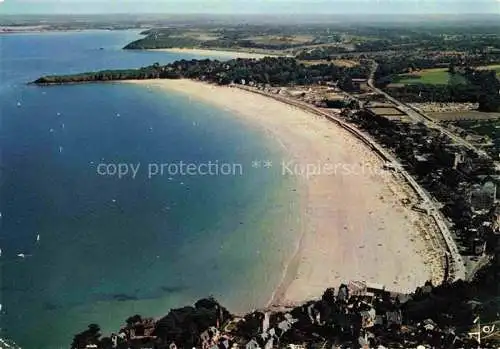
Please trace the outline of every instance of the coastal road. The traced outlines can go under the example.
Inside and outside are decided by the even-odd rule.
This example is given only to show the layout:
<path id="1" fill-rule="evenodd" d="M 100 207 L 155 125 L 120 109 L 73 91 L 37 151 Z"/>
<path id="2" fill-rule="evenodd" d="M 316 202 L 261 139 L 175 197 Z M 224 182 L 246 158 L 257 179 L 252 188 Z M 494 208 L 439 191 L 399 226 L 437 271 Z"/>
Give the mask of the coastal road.
<path id="1" fill-rule="evenodd" d="M 451 282 L 460 279 L 465 280 L 466 272 L 464 262 L 456 244 L 452 237 L 451 233 L 445 219 L 434 202 L 431 197 L 415 180 L 403 167 L 401 163 L 391 154 L 375 141 L 372 137 L 340 118 L 305 102 L 278 95 L 265 92 L 257 89 L 244 86 L 237 87 L 255 93 L 263 95 L 313 113 L 336 123 L 340 126 L 348 131 L 362 141 L 379 155 L 383 160 L 392 164 L 419 196 L 426 207 L 429 208 L 429 214 L 435 222 L 445 242 L 447 251 L 444 252 L 451 258 L 449 278 Z"/>

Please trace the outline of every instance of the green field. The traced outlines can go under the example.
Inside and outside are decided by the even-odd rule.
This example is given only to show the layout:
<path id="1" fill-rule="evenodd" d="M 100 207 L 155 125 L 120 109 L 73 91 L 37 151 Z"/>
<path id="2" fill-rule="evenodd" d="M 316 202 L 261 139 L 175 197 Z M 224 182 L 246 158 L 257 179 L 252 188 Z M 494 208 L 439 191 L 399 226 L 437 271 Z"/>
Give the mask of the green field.
<path id="1" fill-rule="evenodd" d="M 437 68 L 433 69 L 428 69 L 413 73 L 407 74 L 400 74 L 394 82 L 396 83 L 409 84 L 423 84 L 446 85 L 449 83 L 453 84 L 457 84 L 464 83 L 465 79 L 459 74 L 455 74 L 453 75 L 449 73 L 447 68 Z"/>

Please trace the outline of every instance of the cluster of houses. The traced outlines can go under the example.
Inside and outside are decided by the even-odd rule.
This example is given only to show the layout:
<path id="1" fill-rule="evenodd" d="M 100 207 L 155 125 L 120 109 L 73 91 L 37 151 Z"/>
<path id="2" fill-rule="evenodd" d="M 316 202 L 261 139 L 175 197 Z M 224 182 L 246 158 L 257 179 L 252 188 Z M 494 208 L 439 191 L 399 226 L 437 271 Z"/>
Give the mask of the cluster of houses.
<path id="1" fill-rule="evenodd" d="M 362 282 L 351 282 L 342 285 L 336 290 L 332 288 L 326 290 L 321 298 L 292 307 L 273 308 L 252 312 L 243 316 L 234 316 L 212 299 L 199 300 L 194 306 L 174 309 L 165 317 L 156 321 L 135 316 L 129 319 L 118 335 L 99 340 L 92 336 L 89 341 L 73 349 L 93 348 L 104 349 L 121 348 L 154 349 L 231 349 L 320 348 L 473 348 L 478 344 L 475 338 L 469 335 L 477 305 L 469 296 L 469 284 L 445 284 L 435 287 L 429 282 L 412 294 L 393 293 L 386 291 L 384 286 Z M 482 348 L 489 348 L 488 343 L 483 341 Z"/>
<path id="2" fill-rule="evenodd" d="M 494 251 L 499 240 L 500 228 L 499 223 L 500 215 L 497 187 L 500 182 L 500 177 L 493 161 L 486 157 L 482 157 L 454 142 L 437 130 L 404 118 L 394 118 L 375 113 L 367 108 L 360 111 L 344 113 L 344 116 L 368 133 L 387 149 L 397 156 L 407 171 L 438 201 L 442 204 L 442 211 L 454 233 L 462 254 L 479 256 Z"/>

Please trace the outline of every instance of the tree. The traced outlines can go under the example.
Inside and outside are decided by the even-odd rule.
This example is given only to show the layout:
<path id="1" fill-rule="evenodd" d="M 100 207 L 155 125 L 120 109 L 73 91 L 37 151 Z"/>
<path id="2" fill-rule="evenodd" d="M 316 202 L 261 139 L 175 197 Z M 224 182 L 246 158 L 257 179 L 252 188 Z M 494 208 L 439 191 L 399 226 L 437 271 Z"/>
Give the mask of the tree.
<path id="1" fill-rule="evenodd" d="M 500 111 L 500 97 L 497 93 L 497 95 L 491 94 L 483 94 L 479 96 L 479 110 L 485 112 L 495 112 Z"/>
<path id="2" fill-rule="evenodd" d="M 89 324 L 88 329 L 74 336 L 74 338 L 71 347 L 73 349 L 86 349 L 88 345 L 100 345 L 101 330 L 98 324 Z"/>
<path id="3" fill-rule="evenodd" d="M 142 317 L 140 315 L 136 314 L 136 315 L 130 317 L 126 319 L 126 323 L 128 327 L 130 327 L 134 325 L 134 324 L 142 321 Z"/>

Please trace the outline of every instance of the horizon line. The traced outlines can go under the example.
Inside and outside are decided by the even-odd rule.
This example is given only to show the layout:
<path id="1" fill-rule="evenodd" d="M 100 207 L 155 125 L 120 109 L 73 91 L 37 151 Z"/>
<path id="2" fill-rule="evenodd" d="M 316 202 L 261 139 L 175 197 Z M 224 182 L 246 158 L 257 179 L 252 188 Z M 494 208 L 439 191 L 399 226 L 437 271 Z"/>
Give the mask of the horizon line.
<path id="1" fill-rule="evenodd" d="M 59 16 L 87 16 L 91 15 L 96 16 L 107 16 L 111 15 L 130 16 L 139 16 L 143 15 L 156 16 L 168 15 L 177 16 L 235 16 L 239 17 L 250 16 L 262 16 L 266 17 L 289 16 L 303 17 L 308 16 L 316 16 L 320 17 L 333 16 L 343 16 L 347 15 L 358 16 L 402 16 L 400 15 L 409 16 L 421 17 L 430 16 L 474 16 L 478 15 L 485 16 L 500 16 L 500 13 L 483 12 L 465 13 L 446 13 L 440 12 L 430 13 L 413 13 L 409 12 L 387 13 L 375 13 L 365 12 L 361 13 L 351 12 L 321 13 L 270 13 L 262 13 L 258 12 L 252 13 L 230 13 L 202 12 L 198 13 L 168 12 L 110 12 L 106 13 L 102 12 L 72 13 L 57 13 L 42 12 L 38 13 L 0 13 L 0 17 L 5 16 L 38 16 L 42 15 Z"/>

